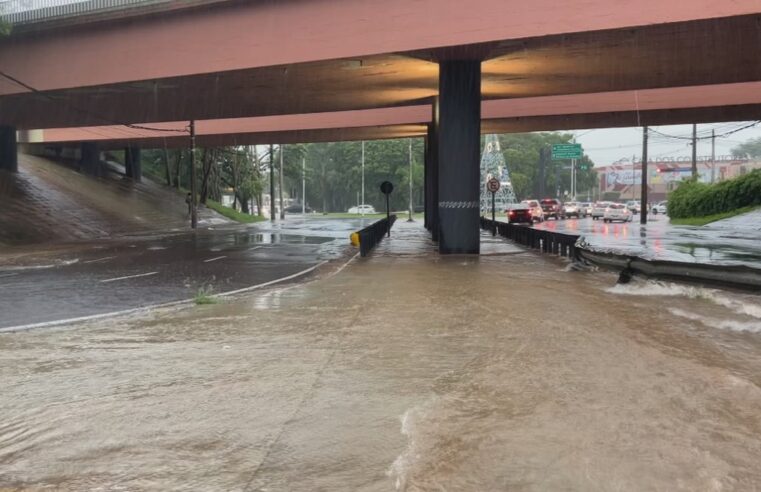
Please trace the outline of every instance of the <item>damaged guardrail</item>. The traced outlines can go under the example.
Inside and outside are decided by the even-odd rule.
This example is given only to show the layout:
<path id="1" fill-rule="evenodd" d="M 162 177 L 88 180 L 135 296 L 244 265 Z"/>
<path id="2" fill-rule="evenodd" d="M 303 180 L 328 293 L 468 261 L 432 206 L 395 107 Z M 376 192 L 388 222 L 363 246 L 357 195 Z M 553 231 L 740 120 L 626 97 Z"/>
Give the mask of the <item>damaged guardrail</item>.
<path id="1" fill-rule="evenodd" d="M 388 218 L 384 218 L 356 232 L 352 233 L 350 237 L 352 245 L 359 247 L 361 257 L 365 257 L 388 233 L 396 220 L 397 216 L 392 214 Z"/>

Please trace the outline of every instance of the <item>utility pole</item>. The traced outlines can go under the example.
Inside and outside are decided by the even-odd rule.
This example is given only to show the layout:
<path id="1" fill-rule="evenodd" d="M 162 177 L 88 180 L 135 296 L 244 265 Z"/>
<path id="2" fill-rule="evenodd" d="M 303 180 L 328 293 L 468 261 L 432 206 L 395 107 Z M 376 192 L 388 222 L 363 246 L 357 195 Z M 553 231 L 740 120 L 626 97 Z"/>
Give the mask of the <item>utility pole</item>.
<path id="1" fill-rule="evenodd" d="M 194 120 L 190 120 L 190 152 L 191 182 L 190 189 L 191 195 L 190 199 L 191 211 L 191 228 L 196 230 L 198 221 L 197 212 L 197 202 L 196 197 L 197 193 L 196 188 L 196 177 L 195 154 L 196 150 L 195 139 L 195 124 Z"/>
<path id="2" fill-rule="evenodd" d="M 361 143 L 361 173 L 362 177 L 361 182 L 362 180 L 361 187 L 361 205 L 365 205 L 365 143 L 363 140 Z M 360 208 L 362 216 L 364 216 L 364 207 Z"/>
<path id="3" fill-rule="evenodd" d="M 640 221 L 643 226 L 647 223 L 648 201 L 648 131 L 648 126 L 644 126 L 643 131 L 643 147 L 642 154 L 641 177 Z"/>
<path id="4" fill-rule="evenodd" d="M 306 176 L 305 157 L 302 157 L 302 215 L 306 214 L 305 213 L 305 203 L 306 197 L 305 193 L 306 185 Z"/>
<path id="5" fill-rule="evenodd" d="M 279 196 L 280 214 L 280 219 L 283 220 L 285 219 L 285 210 L 283 202 L 284 173 L 283 171 L 284 153 L 284 146 L 282 143 L 279 147 L 280 155 L 279 178 L 279 185 L 278 192 Z"/>
<path id="6" fill-rule="evenodd" d="M 712 140 L 711 163 L 711 183 L 713 184 L 715 181 L 715 129 L 712 129 L 712 134 L 711 138 Z"/>
<path id="7" fill-rule="evenodd" d="M 274 169 L 274 148 L 272 143 L 269 146 L 270 155 L 269 153 L 270 180 L 270 217 L 272 222 L 275 222 L 276 218 L 275 203 L 275 192 Z"/>
<path id="8" fill-rule="evenodd" d="M 697 166 L 697 134 L 696 129 L 697 125 L 693 123 L 692 146 L 692 177 L 696 179 L 698 175 Z"/>
<path id="9" fill-rule="evenodd" d="M 409 198 L 408 209 L 409 207 L 408 216 L 408 222 L 414 222 L 412 217 L 413 213 L 413 195 L 412 156 L 412 141 L 411 137 L 408 141 L 408 150 L 409 172 Z"/>

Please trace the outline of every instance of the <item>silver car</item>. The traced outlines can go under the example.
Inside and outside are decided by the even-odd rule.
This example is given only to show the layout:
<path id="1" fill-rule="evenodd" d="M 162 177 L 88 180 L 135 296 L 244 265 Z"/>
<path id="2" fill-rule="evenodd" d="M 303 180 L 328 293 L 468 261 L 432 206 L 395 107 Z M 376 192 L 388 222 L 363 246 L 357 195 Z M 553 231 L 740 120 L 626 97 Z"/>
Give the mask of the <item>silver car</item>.
<path id="1" fill-rule="evenodd" d="M 605 211 L 609 206 L 613 202 L 604 201 L 594 202 L 594 204 L 592 207 L 591 216 L 593 220 L 602 219 L 604 216 Z"/>

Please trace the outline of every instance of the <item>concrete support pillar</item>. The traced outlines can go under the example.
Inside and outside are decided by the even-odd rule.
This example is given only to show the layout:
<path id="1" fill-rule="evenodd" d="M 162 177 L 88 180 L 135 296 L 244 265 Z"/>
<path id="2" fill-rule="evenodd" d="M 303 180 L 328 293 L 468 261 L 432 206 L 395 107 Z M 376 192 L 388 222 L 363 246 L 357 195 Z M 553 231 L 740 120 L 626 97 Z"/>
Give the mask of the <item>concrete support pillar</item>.
<path id="1" fill-rule="evenodd" d="M 439 175 L 439 149 L 438 145 L 439 133 L 439 100 L 438 97 L 434 99 L 432 106 L 432 118 L 431 122 L 428 126 L 427 138 L 428 146 L 428 164 L 427 185 L 428 183 L 427 198 L 428 207 L 427 214 L 429 215 L 428 222 L 428 228 L 434 241 L 438 241 L 439 235 L 439 209 L 438 205 Z"/>
<path id="2" fill-rule="evenodd" d="M 430 169 L 429 171 L 430 163 L 430 159 L 429 140 L 427 136 L 424 139 L 424 175 L 423 179 L 424 183 L 424 226 L 426 230 L 430 230 L 429 222 L 431 210 L 430 201 Z"/>
<path id="3" fill-rule="evenodd" d="M 80 167 L 81 171 L 87 174 L 98 177 L 102 176 L 104 174 L 100 159 L 100 152 L 98 149 L 97 144 L 90 142 L 82 142 L 80 149 L 81 153 L 80 162 Z"/>
<path id="4" fill-rule="evenodd" d="M 480 142 L 481 62 L 476 60 L 453 60 L 440 62 L 439 87 L 438 141 L 438 230 L 439 250 L 440 254 L 478 254 L 480 250 L 479 204 L 480 182 L 479 156 Z"/>
<path id="5" fill-rule="evenodd" d="M 140 182 L 142 177 L 141 164 L 141 153 L 139 147 L 131 147 L 129 146 L 125 148 L 124 155 L 125 172 L 126 176 L 132 178 L 135 182 Z"/>
<path id="6" fill-rule="evenodd" d="M 12 126 L 0 125 L 0 170 L 12 172 L 17 172 L 18 168 L 17 159 L 17 149 L 16 128 Z"/>

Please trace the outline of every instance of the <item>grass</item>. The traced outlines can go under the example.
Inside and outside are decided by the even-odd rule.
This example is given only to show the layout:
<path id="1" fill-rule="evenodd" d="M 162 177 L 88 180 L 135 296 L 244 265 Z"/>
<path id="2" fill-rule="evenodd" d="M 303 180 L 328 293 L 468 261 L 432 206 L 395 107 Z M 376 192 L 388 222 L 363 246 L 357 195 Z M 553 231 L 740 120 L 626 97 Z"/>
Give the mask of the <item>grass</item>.
<path id="1" fill-rule="evenodd" d="M 232 220 L 243 223 L 252 223 L 266 220 L 266 218 L 256 215 L 246 214 L 225 206 L 211 199 L 207 199 L 206 206 L 224 216 Z"/>
<path id="2" fill-rule="evenodd" d="M 726 212 L 699 217 L 677 218 L 673 218 L 670 220 L 671 224 L 677 225 L 700 226 L 746 213 L 753 211 L 761 207 L 755 206 L 748 206 Z"/>
<path id="3" fill-rule="evenodd" d="M 220 302 L 212 293 L 211 288 L 199 288 L 194 298 L 194 303 L 197 305 L 207 305 L 216 304 Z"/>

